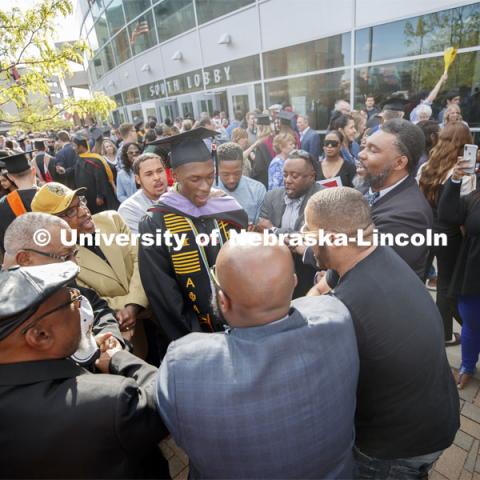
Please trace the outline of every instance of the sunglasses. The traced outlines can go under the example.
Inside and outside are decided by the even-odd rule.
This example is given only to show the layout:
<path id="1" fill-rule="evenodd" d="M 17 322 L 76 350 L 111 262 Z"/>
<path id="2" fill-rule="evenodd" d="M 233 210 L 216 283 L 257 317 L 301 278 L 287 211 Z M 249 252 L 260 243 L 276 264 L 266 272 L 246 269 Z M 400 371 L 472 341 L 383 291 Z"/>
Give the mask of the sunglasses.
<path id="1" fill-rule="evenodd" d="M 337 140 L 325 140 L 324 142 L 324 146 L 327 147 L 338 147 L 339 145 L 339 141 Z"/>
<path id="2" fill-rule="evenodd" d="M 22 329 L 21 333 L 24 334 L 35 325 L 42 319 L 56 312 L 65 308 L 73 303 L 76 309 L 80 309 L 80 304 L 83 297 L 80 292 L 80 291 L 74 288 L 69 288 L 70 300 L 48 311 L 41 315 L 30 323 L 23 329 Z"/>

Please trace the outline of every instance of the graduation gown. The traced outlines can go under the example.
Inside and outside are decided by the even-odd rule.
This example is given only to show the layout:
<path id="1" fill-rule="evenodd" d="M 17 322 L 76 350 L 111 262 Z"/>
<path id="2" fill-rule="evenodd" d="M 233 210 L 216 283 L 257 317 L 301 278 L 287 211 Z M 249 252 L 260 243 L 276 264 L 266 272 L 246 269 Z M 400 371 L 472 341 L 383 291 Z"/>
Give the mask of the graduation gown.
<path id="1" fill-rule="evenodd" d="M 99 159 L 95 158 L 94 154 L 87 153 L 79 157 L 75 166 L 74 177 L 74 189 L 82 187 L 88 188 L 85 194 L 87 201 L 87 205 L 92 214 L 107 210 L 118 210 L 119 204 L 114 188 L 109 180 L 107 173 L 103 164 Z M 103 206 L 97 206 L 96 201 L 97 197 L 103 198 L 104 202 Z"/>
<path id="2" fill-rule="evenodd" d="M 14 191 L 0 199 L 0 250 L 4 253 L 4 238 L 6 230 L 8 227 L 15 219 L 18 215 L 31 211 L 31 203 L 37 191 L 37 187 L 34 188 Z M 17 206 L 17 210 L 15 213 L 11 207 L 11 203 Z M 15 199 L 13 203 L 11 199 Z M 11 202 L 9 204 L 9 198 Z"/>
<path id="3" fill-rule="evenodd" d="M 233 198 L 228 196 L 211 198 L 205 206 L 197 208 L 190 201 L 177 192 L 166 192 L 158 203 L 150 208 L 139 224 L 139 234 L 150 234 L 154 236 L 167 231 L 188 237 L 179 250 L 174 250 L 176 243 L 169 247 L 164 243 L 162 234 L 162 245 L 147 246 L 142 242 L 139 248 L 139 266 L 141 279 L 151 307 L 155 320 L 170 342 L 191 332 L 198 331 L 210 332 L 215 331 L 223 331 L 223 324 L 213 313 L 210 303 L 211 298 L 210 267 L 214 266 L 221 244 L 229 238 L 229 230 L 233 229 L 239 231 L 243 228 L 247 229 L 248 219 L 247 214 Z M 195 236 L 200 233 L 211 234 L 216 228 L 220 231 L 220 237 L 217 245 L 210 244 L 202 248 L 195 242 Z"/>

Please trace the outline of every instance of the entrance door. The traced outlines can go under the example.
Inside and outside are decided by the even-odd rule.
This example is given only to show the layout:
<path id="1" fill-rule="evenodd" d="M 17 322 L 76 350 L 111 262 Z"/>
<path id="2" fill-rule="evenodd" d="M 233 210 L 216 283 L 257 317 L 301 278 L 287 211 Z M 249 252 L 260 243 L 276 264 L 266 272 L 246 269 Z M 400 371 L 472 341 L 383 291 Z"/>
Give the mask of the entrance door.
<path id="1" fill-rule="evenodd" d="M 231 87 L 227 89 L 228 103 L 229 111 L 229 115 L 230 119 L 235 119 L 235 112 L 240 111 L 242 112 L 242 118 L 244 118 L 246 113 L 254 110 L 255 106 L 255 99 L 254 84 L 238 87 Z"/>
<path id="2" fill-rule="evenodd" d="M 179 109 L 179 115 L 184 119 L 187 115 L 191 118 L 197 118 L 197 113 L 194 106 L 194 100 L 191 95 L 184 95 L 177 97 Z"/>
<path id="3" fill-rule="evenodd" d="M 224 111 L 228 112 L 227 96 L 225 90 L 219 90 L 215 91 L 209 91 L 199 94 L 195 95 L 196 102 L 199 116 L 200 116 L 200 113 L 205 112 L 211 117 L 213 116 L 213 112 L 218 110 L 220 112 Z"/>
<path id="4" fill-rule="evenodd" d="M 144 120 L 143 112 L 142 107 L 140 104 L 136 104 L 127 107 L 128 112 L 130 121 L 132 123 L 136 123 L 136 121 L 140 119 Z"/>
<path id="5" fill-rule="evenodd" d="M 143 107 L 144 118 L 147 123 L 149 121 L 149 117 L 154 117 L 158 119 L 157 111 L 156 110 L 155 103 L 151 102 L 149 103 L 145 103 L 142 105 Z"/>
<path id="6" fill-rule="evenodd" d="M 178 107 L 176 99 L 164 99 L 166 100 L 161 100 L 156 103 L 159 109 L 160 117 L 160 122 L 165 122 L 165 118 L 169 118 L 173 123 L 179 115 Z"/>

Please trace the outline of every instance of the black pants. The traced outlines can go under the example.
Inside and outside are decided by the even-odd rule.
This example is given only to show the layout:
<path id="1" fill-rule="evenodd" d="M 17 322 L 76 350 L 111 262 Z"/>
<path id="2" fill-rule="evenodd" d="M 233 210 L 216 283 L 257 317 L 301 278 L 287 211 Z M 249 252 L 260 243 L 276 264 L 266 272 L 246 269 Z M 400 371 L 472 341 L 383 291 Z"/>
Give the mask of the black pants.
<path id="1" fill-rule="evenodd" d="M 461 326 L 462 322 L 456 304 L 456 299 L 448 296 L 448 290 L 453 274 L 462 239 L 461 235 L 449 236 L 448 237 L 448 245 L 441 247 L 432 247 L 431 255 L 437 257 L 437 286 L 436 303 L 442 317 L 444 327 L 445 341 L 452 339 L 453 329 L 453 319 L 454 317 Z"/>

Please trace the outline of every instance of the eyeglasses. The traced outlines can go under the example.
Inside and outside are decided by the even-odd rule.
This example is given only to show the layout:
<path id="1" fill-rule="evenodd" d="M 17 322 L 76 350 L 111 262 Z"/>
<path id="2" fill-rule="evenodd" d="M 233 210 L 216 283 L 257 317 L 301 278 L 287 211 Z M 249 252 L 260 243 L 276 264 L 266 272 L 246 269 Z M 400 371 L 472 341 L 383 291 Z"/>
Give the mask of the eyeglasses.
<path id="1" fill-rule="evenodd" d="M 216 274 L 216 264 L 209 269 L 210 275 L 217 289 L 221 290 L 221 287 L 219 283 L 218 278 Z"/>
<path id="2" fill-rule="evenodd" d="M 337 140 L 325 140 L 324 142 L 324 146 L 326 147 L 330 146 L 331 147 L 338 147 L 339 143 L 339 141 Z"/>
<path id="3" fill-rule="evenodd" d="M 73 251 L 66 255 L 60 255 L 52 253 L 47 252 L 43 252 L 38 250 L 28 248 L 24 248 L 23 251 L 35 253 L 40 255 L 54 259 L 59 261 L 64 262 L 75 259 L 79 253 L 79 249 L 75 248 Z"/>
<path id="4" fill-rule="evenodd" d="M 73 303 L 76 309 L 79 309 L 82 298 L 85 298 L 81 295 L 80 291 L 74 288 L 69 288 L 70 300 L 44 313 L 34 320 L 21 330 L 21 333 L 24 334 L 35 325 L 42 319 L 56 312 L 65 308 Z"/>
<path id="5" fill-rule="evenodd" d="M 75 206 L 70 206 L 68 209 L 61 213 L 57 214 L 58 217 L 63 218 L 70 218 L 70 219 L 76 216 L 78 216 L 78 209 L 82 207 L 84 208 L 87 207 L 87 201 L 85 197 L 83 196 L 79 196 L 78 199 L 79 200 L 79 204 Z"/>

